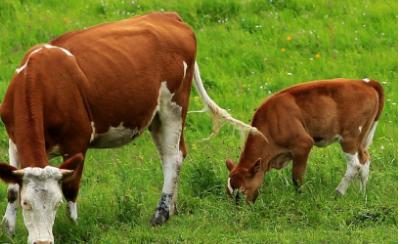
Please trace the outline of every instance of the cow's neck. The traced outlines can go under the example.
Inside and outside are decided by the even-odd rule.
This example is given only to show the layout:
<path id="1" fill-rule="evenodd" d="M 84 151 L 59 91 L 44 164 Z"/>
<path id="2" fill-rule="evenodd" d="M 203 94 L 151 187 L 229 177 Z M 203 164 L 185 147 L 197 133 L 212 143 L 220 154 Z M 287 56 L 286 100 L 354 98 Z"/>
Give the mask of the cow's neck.
<path id="1" fill-rule="evenodd" d="M 25 86 L 20 91 L 22 95 L 16 97 L 21 99 L 15 101 L 15 128 L 19 129 L 14 131 L 14 141 L 17 145 L 18 154 L 20 159 L 21 166 L 22 168 L 29 167 L 39 167 L 43 168 L 49 164 L 47 159 L 44 134 L 44 118 L 43 99 L 41 99 L 42 95 L 40 89 L 34 89 L 36 84 L 25 82 Z"/>

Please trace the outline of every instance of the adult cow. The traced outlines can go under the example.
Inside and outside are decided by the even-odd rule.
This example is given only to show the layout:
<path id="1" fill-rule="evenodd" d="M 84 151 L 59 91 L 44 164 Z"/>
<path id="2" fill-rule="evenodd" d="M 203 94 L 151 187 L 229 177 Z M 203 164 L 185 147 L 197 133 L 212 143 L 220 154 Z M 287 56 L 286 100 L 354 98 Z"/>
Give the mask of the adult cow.
<path id="1" fill-rule="evenodd" d="M 255 201 L 258 195 L 258 189 L 263 182 L 265 173 L 273 168 L 278 169 L 283 169 L 292 161 L 292 175 L 293 183 L 297 186 L 303 183 L 303 176 L 306 171 L 308 157 L 313 145 L 325 147 L 335 142 L 339 142 L 347 160 L 347 168 L 344 178 L 336 189 L 340 194 L 344 195 L 352 179 L 360 173 L 361 190 L 365 191 L 365 186 L 368 179 L 370 161 L 369 154 L 367 150 L 373 138 L 384 104 L 384 90 L 378 82 L 369 79 L 359 80 L 336 79 L 303 83 L 283 90 L 266 99 L 256 110 L 251 125 L 257 128 L 265 137 L 248 134 L 238 165 L 227 157 L 226 164 L 230 173 L 226 190 L 231 197 L 235 194 L 238 200 L 238 193 L 234 194 L 236 189 L 246 195 L 246 202 Z"/>
<path id="2" fill-rule="evenodd" d="M 0 112 L 9 137 L 9 153 L 11 165 L 0 163 L 0 178 L 10 184 L 8 191 L 8 204 L 3 224 L 10 235 L 14 234 L 19 194 L 21 202 L 24 221 L 29 233 L 28 243 L 54 243 L 52 229 L 57 209 L 62 200 L 62 192 L 66 198 L 68 215 L 72 220 L 77 221 L 76 199 L 79 189 L 85 155 L 88 148 L 110 148 L 122 146 L 137 138 L 148 128 L 161 158 L 164 175 L 164 182 L 161 196 L 151 221 L 153 225 L 163 224 L 176 210 L 179 173 L 186 154 L 183 130 L 188 107 L 192 78 L 204 103 L 215 119 L 214 133 L 218 133 L 221 116 L 240 127 L 254 130 L 250 126 L 232 118 L 228 113 L 217 106 L 209 97 L 203 87 L 196 61 L 196 41 L 194 31 L 174 12 L 161 13 L 155 12 L 121 21 L 103 24 L 82 30 L 71 32 L 57 38 L 44 45 L 37 45 L 28 51 L 13 78 L 3 101 Z M 49 166 L 48 160 L 56 156 L 63 156 L 64 161 L 59 168 Z"/>

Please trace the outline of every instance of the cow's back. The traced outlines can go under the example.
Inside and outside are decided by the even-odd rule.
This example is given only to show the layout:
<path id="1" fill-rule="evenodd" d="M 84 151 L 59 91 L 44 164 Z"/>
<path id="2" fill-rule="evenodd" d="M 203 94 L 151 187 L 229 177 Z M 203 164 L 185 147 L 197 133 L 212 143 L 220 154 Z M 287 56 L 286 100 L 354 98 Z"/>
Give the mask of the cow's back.
<path id="1" fill-rule="evenodd" d="M 184 79 L 184 66 L 193 67 L 187 71 L 193 70 L 196 54 L 196 39 L 193 31 L 188 25 L 184 23 L 178 15 L 172 12 L 162 13 L 154 12 L 120 21 L 103 24 L 63 35 L 50 42 L 52 45 L 64 48 L 73 54 L 79 67 L 86 74 L 87 79 L 84 85 L 93 120 L 96 127 L 97 133 L 105 133 L 111 126 L 116 127 L 120 125 L 134 129 L 143 130 L 149 123 L 158 105 L 157 99 L 160 92 L 161 85 L 164 81 L 172 94 L 183 92 L 182 86 L 186 86 L 186 91 L 190 91 L 191 85 L 191 79 Z"/>

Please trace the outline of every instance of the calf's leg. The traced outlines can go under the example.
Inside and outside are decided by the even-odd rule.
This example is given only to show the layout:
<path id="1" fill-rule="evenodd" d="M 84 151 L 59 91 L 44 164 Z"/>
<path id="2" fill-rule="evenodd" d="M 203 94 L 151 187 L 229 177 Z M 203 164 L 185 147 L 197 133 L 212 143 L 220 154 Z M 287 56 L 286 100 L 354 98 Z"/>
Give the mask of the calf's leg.
<path id="1" fill-rule="evenodd" d="M 309 155 L 310 152 L 313 146 L 314 142 L 312 138 L 306 134 L 305 135 L 298 137 L 298 141 L 295 144 L 294 150 L 293 148 L 292 150 L 293 160 L 292 177 L 294 185 L 295 186 L 297 190 L 302 186 L 304 181 L 303 177 L 306 173 L 307 163 Z"/>

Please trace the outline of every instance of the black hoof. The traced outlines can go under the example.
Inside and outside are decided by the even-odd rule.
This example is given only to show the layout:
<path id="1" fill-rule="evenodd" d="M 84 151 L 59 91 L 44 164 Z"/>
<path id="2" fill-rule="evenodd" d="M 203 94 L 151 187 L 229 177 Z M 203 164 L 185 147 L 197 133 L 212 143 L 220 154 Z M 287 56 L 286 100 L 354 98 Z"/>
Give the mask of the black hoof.
<path id="1" fill-rule="evenodd" d="M 164 224 L 165 222 L 169 220 L 169 211 L 167 211 L 163 208 L 160 208 L 158 206 L 151 220 L 151 225 L 154 226 L 160 226 Z"/>

